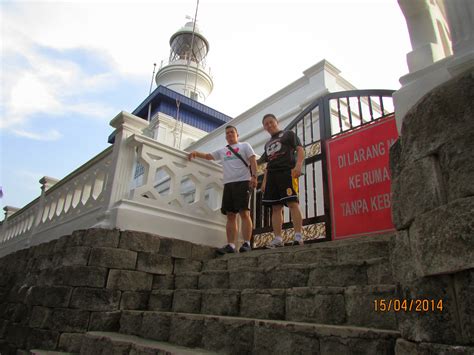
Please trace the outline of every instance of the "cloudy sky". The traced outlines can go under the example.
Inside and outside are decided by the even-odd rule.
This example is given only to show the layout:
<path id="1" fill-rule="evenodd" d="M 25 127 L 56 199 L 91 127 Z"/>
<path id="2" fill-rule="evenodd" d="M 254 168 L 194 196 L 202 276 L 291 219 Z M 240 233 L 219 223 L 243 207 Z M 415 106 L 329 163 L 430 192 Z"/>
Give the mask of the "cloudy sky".
<path id="1" fill-rule="evenodd" d="M 153 65 L 169 58 L 169 37 L 186 22 L 185 15 L 194 16 L 196 0 L 119 1 L 16 1 L 0 0 L 1 34 L 0 103 L 0 184 L 4 194 L 0 204 L 21 207 L 40 194 L 39 179 L 43 176 L 62 178 L 108 146 L 107 137 L 112 130 L 108 122 L 121 110 L 132 112 L 148 95 Z M 303 1 L 279 0 L 199 0 L 198 25 L 211 44 L 207 60 L 214 77 L 214 90 L 205 104 L 234 117 L 300 77 L 303 71 L 325 58 L 342 71 L 343 76 L 360 89 L 399 89 L 399 77 L 407 73 L 405 56 L 411 49 L 405 21 L 396 0 L 309 0 Z"/>

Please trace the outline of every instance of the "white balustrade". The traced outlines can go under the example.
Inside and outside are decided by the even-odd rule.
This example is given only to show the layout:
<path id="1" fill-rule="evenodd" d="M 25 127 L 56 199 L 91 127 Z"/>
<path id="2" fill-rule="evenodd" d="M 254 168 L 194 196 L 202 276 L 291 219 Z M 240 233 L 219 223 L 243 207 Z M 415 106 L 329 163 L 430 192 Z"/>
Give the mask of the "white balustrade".
<path id="1" fill-rule="evenodd" d="M 54 225 L 60 224 L 70 219 L 86 214 L 103 206 L 106 199 L 104 192 L 106 182 L 110 172 L 112 149 L 108 148 L 83 166 L 59 182 L 44 194 L 44 199 L 40 218 L 35 222 L 39 232 L 45 230 Z"/>
<path id="2" fill-rule="evenodd" d="M 217 164 L 198 159 L 188 162 L 187 153 L 169 147 L 144 136 L 135 135 L 130 138 L 129 144 L 137 147 L 138 161 L 143 167 L 143 182 L 131 191 L 131 199 L 162 207 L 171 206 L 177 206 L 181 212 L 188 211 L 196 212 L 198 210 L 204 214 L 213 214 L 217 211 L 210 207 L 213 202 L 206 198 L 206 191 L 212 189 L 218 194 L 222 192 L 222 168 Z M 185 198 L 194 192 L 192 200 Z"/>
<path id="3" fill-rule="evenodd" d="M 187 161 L 187 153 L 162 144 L 142 134 L 147 122 L 128 113 L 122 112 L 111 121 L 111 125 L 116 128 L 114 145 L 108 148 L 60 181 L 45 177 L 40 180 L 42 187 L 41 196 L 19 210 L 9 207 L 5 208 L 6 216 L 0 227 L 0 257 L 19 249 L 56 239 L 75 230 L 96 227 L 135 230 L 158 234 L 162 236 L 187 240 L 203 244 L 217 246 L 225 243 L 225 220 L 219 210 L 222 188 L 222 167 L 215 163 L 202 160 Z M 135 178 L 138 163 L 142 166 L 143 174 Z"/>
<path id="4" fill-rule="evenodd" d="M 83 226 L 87 228 L 96 223 L 94 213 L 103 208 L 106 198 L 104 192 L 110 169 L 112 148 L 108 148 L 57 183 L 50 178 L 44 177 L 39 181 L 43 184 L 41 196 L 13 214 L 5 217 L 0 233 L 0 255 L 4 255 L 12 251 L 51 240 L 59 237 Z"/>
<path id="5" fill-rule="evenodd" d="M 186 240 L 202 244 L 217 246 L 225 244 L 225 220 L 219 210 L 222 193 L 222 167 L 216 163 L 198 159 L 188 162 L 187 153 L 163 144 L 141 134 L 134 134 L 127 139 L 127 146 L 136 152 L 136 160 L 133 169 L 134 173 L 138 164 L 140 173 L 133 178 L 128 198 L 122 199 L 115 208 L 111 209 L 113 224 L 120 229 L 139 230 L 158 234 L 163 236 Z"/>
<path id="6" fill-rule="evenodd" d="M 8 224 L 4 222 L 2 226 L 5 233 L 0 234 L 0 243 L 5 242 L 13 238 L 22 233 L 23 230 L 25 230 L 25 224 L 26 226 L 26 230 L 30 230 L 32 225 L 28 222 L 32 215 L 32 212 L 37 209 L 36 202 L 38 201 L 36 200 L 30 203 L 30 208 L 27 213 L 21 213 L 25 211 L 18 211 L 20 209 L 9 206 L 4 207 L 5 213 L 5 217 L 8 218 L 17 213 L 16 218 L 8 221 Z"/>

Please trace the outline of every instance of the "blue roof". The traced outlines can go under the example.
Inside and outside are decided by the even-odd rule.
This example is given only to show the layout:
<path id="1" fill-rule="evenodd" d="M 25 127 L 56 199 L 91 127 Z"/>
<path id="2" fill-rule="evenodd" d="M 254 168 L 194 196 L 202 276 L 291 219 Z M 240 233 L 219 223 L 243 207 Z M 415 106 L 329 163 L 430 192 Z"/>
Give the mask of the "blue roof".
<path id="1" fill-rule="evenodd" d="M 144 119 L 148 118 L 148 106 L 151 102 L 152 111 L 152 115 L 158 111 L 169 115 L 176 118 L 177 108 L 176 101 L 180 101 L 180 119 L 184 122 L 190 125 L 204 130 L 209 132 L 222 125 L 230 121 L 232 118 L 201 103 L 185 96 L 170 89 L 160 85 L 131 113 Z M 163 111 L 158 109 L 163 107 Z"/>
<path id="2" fill-rule="evenodd" d="M 176 119 L 177 115 L 177 101 L 179 101 L 179 117 L 182 122 L 207 132 L 211 132 L 222 125 L 230 121 L 232 118 L 201 103 L 185 96 L 161 85 L 160 85 L 131 113 L 147 121 L 149 106 L 151 103 L 151 113 L 150 117 L 153 117 L 157 112 L 161 112 L 170 116 Z M 113 143 L 114 139 L 114 132 L 108 138 L 109 143 Z"/>

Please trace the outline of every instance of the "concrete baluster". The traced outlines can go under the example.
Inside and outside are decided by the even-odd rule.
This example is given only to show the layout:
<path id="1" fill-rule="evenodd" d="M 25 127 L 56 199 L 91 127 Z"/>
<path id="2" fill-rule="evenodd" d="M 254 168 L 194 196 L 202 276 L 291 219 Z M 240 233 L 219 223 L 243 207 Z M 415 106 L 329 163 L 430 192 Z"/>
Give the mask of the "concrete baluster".
<path id="1" fill-rule="evenodd" d="M 46 205 L 45 201 L 46 199 L 46 192 L 60 180 L 48 176 L 44 176 L 38 181 L 41 185 L 41 193 L 37 207 L 37 209 L 32 226 L 27 233 L 27 237 L 25 241 L 25 247 L 31 246 L 32 237 L 41 221 Z"/>
<path id="2" fill-rule="evenodd" d="M 12 215 L 19 210 L 19 208 L 11 206 L 6 206 L 2 209 L 5 211 L 5 216 L 2 225 L 0 242 L 5 242 L 7 237 L 8 227 L 10 223 L 9 220 Z"/>

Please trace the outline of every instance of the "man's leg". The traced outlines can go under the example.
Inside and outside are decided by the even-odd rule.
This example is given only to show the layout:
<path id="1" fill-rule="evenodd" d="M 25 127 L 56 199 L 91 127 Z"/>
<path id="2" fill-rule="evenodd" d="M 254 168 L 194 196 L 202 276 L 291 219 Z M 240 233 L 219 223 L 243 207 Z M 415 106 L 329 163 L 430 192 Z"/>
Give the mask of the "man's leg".
<path id="1" fill-rule="evenodd" d="M 274 236 L 274 238 L 271 243 L 266 247 L 268 248 L 272 248 L 279 247 L 283 246 L 282 231 L 283 215 L 282 213 L 283 209 L 283 205 L 272 205 L 272 224 Z"/>
<path id="2" fill-rule="evenodd" d="M 298 202 L 292 201 L 294 202 L 289 202 L 288 205 L 294 228 L 296 234 L 297 233 L 301 233 L 302 231 L 302 215 L 299 206 Z"/>
<path id="3" fill-rule="evenodd" d="M 219 255 L 223 255 L 227 253 L 235 253 L 235 241 L 237 233 L 237 223 L 236 219 L 237 215 L 234 213 L 227 212 L 226 232 L 227 240 L 228 244 L 227 244 L 221 248 L 217 249 L 216 252 Z"/>
<path id="4" fill-rule="evenodd" d="M 280 236 L 281 238 L 282 232 L 282 221 L 283 223 L 282 211 L 283 205 L 273 205 L 272 208 L 272 226 L 275 237 Z"/>
<path id="5" fill-rule="evenodd" d="M 252 234 L 252 221 L 250 215 L 250 211 L 248 210 L 243 210 L 239 212 L 241 220 L 241 227 L 242 235 L 244 242 L 241 247 L 240 246 L 239 252 L 246 252 L 251 251 L 251 244 L 250 242 Z"/>
<path id="6" fill-rule="evenodd" d="M 227 240 L 229 244 L 233 244 L 235 249 L 235 245 L 237 234 L 238 229 L 237 222 L 237 215 L 234 213 L 227 212 L 227 219 L 226 228 Z"/>
<path id="7" fill-rule="evenodd" d="M 250 242 L 252 234 L 252 221 L 250 215 L 250 211 L 248 210 L 242 210 L 244 211 L 240 211 L 241 224 L 242 236 L 244 241 L 246 241 Z"/>
<path id="8" fill-rule="evenodd" d="M 299 203 L 295 201 L 288 203 L 288 207 L 290 211 L 290 215 L 293 223 L 295 234 L 295 240 L 294 245 L 301 244 L 303 243 L 302 238 L 302 216 L 301 211 L 299 207 Z"/>

